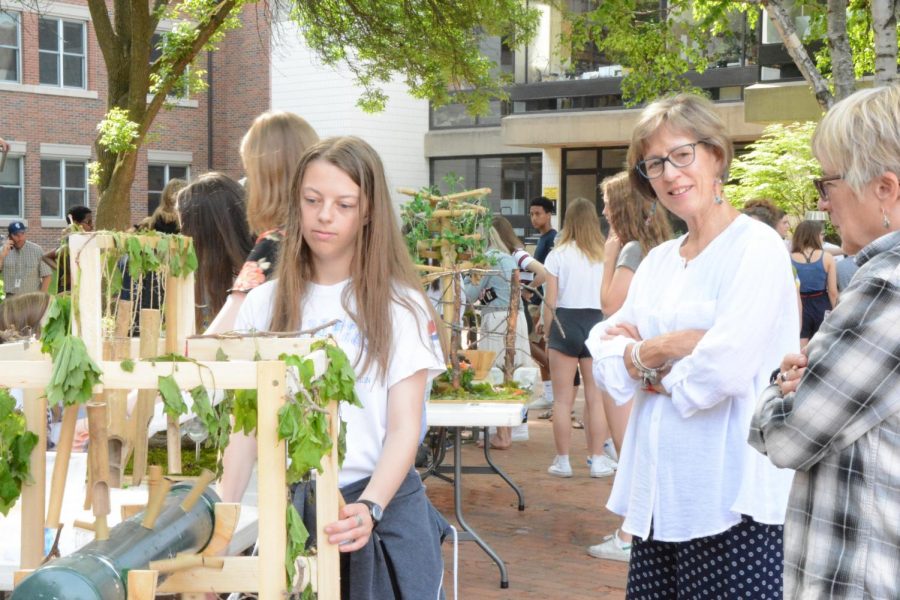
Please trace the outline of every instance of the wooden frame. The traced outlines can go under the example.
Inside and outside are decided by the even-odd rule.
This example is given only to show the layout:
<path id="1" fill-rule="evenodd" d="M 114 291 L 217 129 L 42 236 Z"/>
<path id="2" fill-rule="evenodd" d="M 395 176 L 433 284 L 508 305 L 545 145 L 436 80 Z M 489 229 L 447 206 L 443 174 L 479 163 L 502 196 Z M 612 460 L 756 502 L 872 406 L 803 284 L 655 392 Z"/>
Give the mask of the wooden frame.
<path id="1" fill-rule="evenodd" d="M 280 353 L 309 354 L 310 339 L 197 339 L 187 342 L 194 323 L 193 275 L 169 279 L 167 284 L 166 313 L 169 325 L 164 347 L 169 352 L 187 351 L 197 363 L 136 363 L 133 372 L 126 372 L 118 361 L 103 360 L 101 284 L 101 249 L 112 247 L 112 236 L 82 234 L 69 237 L 72 281 L 78 281 L 74 330 L 84 340 L 88 353 L 103 371 L 102 383 L 93 389 L 96 398 L 105 391 L 157 388 L 158 377 L 172 375 L 183 390 L 202 385 L 219 389 L 258 389 L 259 514 L 259 557 L 225 557 L 223 571 L 201 567 L 179 571 L 157 586 L 158 572 L 150 570 L 129 572 L 129 599 L 152 599 L 156 593 L 255 592 L 261 600 L 282 600 L 288 591 L 284 568 L 286 555 L 286 443 L 278 440 L 277 412 L 286 400 L 286 364 L 275 359 Z M 36 345 L 18 344 L 0 351 L 0 376 L 7 386 L 25 388 L 25 410 L 28 427 L 41 438 L 31 456 L 33 483 L 23 486 L 21 500 L 22 510 L 21 571 L 17 573 L 16 582 L 30 569 L 37 569 L 43 557 L 45 489 L 44 468 L 46 457 L 45 429 L 46 399 L 41 395 L 50 378 L 52 364 Z M 324 472 L 319 475 L 317 490 L 317 518 L 320 526 L 317 558 L 302 558 L 305 579 L 311 579 L 320 600 L 337 600 L 340 596 L 338 546 L 329 544 L 320 527 L 337 519 L 339 496 L 337 485 L 337 443 L 323 460 Z M 47 527 L 59 527 L 59 513 L 73 437 L 62 434 L 50 492 L 51 502 L 46 518 Z M 318 377 L 327 367 L 327 356 L 321 351 L 312 354 Z M 329 407 L 334 439 L 338 425 L 336 402 Z M 219 347 L 235 360 L 215 361 Z M 67 407 L 64 418 L 73 421 L 79 407 Z M 125 399 L 112 395 L 106 398 L 111 404 Z"/>

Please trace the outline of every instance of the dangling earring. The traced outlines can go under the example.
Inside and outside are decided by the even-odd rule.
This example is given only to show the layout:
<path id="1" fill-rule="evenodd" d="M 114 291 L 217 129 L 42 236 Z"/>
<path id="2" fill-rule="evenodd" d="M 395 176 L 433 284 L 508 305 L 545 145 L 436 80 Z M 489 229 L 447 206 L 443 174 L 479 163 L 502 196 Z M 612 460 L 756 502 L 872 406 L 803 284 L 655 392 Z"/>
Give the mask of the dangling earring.
<path id="1" fill-rule="evenodd" d="M 885 229 L 889 229 L 890 227 L 890 222 L 884 210 L 882 210 L 883 219 L 882 223 Z"/>
<path id="2" fill-rule="evenodd" d="M 657 200 L 655 198 L 651 204 L 650 208 L 649 213 L 644 222 L 645 226 L 649 226 L 656 211 Z"/>
<path id="3" fill-rule="evenodd" d="M 724 202 L 723 198 L 722 197 L 718 191 L 715 192 L 714 200 L 715 204 L 720 205 Z M 716 186 L 717 187 L 722 184 L 722 182 L 721 178 L 716 178 L 715 182 Z"/>

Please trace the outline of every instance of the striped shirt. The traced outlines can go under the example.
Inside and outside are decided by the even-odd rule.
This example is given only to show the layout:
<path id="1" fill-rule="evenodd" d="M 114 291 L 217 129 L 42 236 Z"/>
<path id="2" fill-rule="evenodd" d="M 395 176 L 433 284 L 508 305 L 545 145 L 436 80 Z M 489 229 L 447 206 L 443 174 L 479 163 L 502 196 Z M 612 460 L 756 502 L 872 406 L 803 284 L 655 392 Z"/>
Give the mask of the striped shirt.
<path id="1" fill-rule="evenodd" d="M 41 287 L 41 278 L 52 275 L 52 270 L 43 260 L 43 251 L 40 246 L 27 240 L 21 249 L 12 248 L 3 262 L 3 273 L 5 292 L 13 295 L 39 291 Z"/>
<path id="2" fill-rule="evenodd" d="M 855 257 L 859 268 L 838 304 L 808 345 L 809 362 L 797 391 L 782 398 L 778 386 L 770 386 L 763 395 L 753 419 L 749 442 L 777 465 L 796 469 L 784 530 L 784 598 L 789 599 L 900 599 L 900 388 L 900 232 L 892 232 L 872 242 Z"/>

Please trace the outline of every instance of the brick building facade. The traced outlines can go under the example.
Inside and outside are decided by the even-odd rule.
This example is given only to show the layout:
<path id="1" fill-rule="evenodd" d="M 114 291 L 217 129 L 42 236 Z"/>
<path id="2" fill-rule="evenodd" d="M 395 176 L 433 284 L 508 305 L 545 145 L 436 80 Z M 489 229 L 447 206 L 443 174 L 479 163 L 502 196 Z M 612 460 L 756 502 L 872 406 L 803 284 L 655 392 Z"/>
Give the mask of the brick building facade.
<path id="1" fill-rule="evenodd" d="M 29 226 L 29 238 L 49 249 L 55 244 L 63 226 L 66 206 L 85 203 L 95 210 L 99 192 L 87 184 L 87 163 L 93 158 L 96 126 L 106 112 L 107 85 L 105 67 L 85 0 L 42 3 L 40 15 L 11 0 L 0 4 L 0 134 L 12 147 L 0 180 L 0 234 L 11 220 L 24 220 Z M 131 221 L 136 222 L 148 214 L 167 179 L 176 176 L 195 176 L 214 169 L 236 178 L 243 175 L 238 152 L 239 140 L 257 114 L 268 109 L 270 101 L 269 26 L 260 7 L 250 4 L 241 16 L 245 27 L 228 33 L 218 51 L 198 57 L 197 67 L 208 71 L 209 90 L 175 101 L 171 108 L 161 110 L 141 151 L 131 194 Z"/>

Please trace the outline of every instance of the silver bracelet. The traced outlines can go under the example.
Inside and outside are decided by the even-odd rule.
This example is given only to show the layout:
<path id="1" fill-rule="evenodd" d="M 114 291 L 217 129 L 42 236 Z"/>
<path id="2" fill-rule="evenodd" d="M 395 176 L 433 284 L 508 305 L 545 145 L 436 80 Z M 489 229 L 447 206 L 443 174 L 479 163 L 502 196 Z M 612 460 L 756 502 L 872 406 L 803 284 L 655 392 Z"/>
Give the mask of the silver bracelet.
<path id="1" fill-rule="evenodd" d="M 632 361 L 640 376 L 643 387 L 652 387 L 660 384 L 660 372 L 668 366 L 668 362 L 657 368 L 651 368 L 646 366 L 640 359 L 640 348 L 644 341 L 642 340 L 632 345 L 631 354 Z"/>

